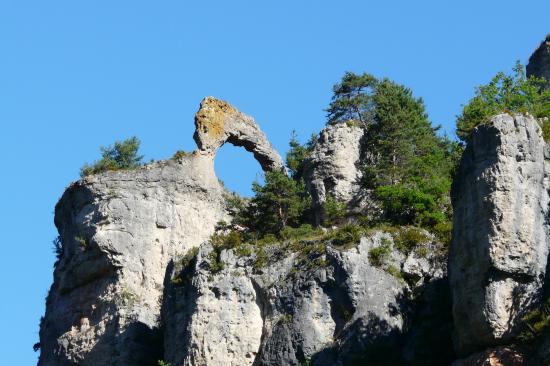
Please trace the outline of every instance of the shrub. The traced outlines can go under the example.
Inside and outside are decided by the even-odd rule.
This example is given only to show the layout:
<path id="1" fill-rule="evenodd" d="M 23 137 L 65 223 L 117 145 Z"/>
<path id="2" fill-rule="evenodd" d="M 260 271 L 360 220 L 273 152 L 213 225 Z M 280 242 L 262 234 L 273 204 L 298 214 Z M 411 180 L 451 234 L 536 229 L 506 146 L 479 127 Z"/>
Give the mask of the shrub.
<path id="1" fill-rule="evenodd" d="M 306 210 L 311 206 L 311 200 L 305 189 L 302 181 L 298 182 L 292 179 L 282 172 L 274 171 L 265 173 L 265 182 L 264 186 L 254 181 L 252 188 L 255 194 L 240 216 L 243 224 L 249 231 L 257 233 L 261 236 L 268 234 L 278 234 L 280 231 L 289 226 L 295 227 L 303 223 Z"/>
<path id="2" fill-rule="evenodd" d="M 545 78 L 526 77 L 524 66 L 518 61 L 513 69 L 513 75 L 502 72 L 497 73 L 489 83 L 478 87 L 475 92 L 475 96 L 464 106 L 461 114 L 457 118 L 457 135 L 462 141 L 467 141 L 472 131 L 476 126 L 489 122 L 490 117 L 500 113 L 528 113 L 538 118 L 547 118 L 543 122 L 543 131 L 547 142 L 549 137 L 550 127 L 547 119 L 550 117 L 550 92 L 545 87 Z"/>
<path id="3" fill-rule="evenodd" d="M 368 253 L 368 257 L 370 265 L 381 268 L 380 267 L 384 266 L 391 253 L 391 244 L 387 239 L 381 241 L 381 245 L 377 247 L 370 249 Z"/>
<path id="4" fill-rule="evenodd" d="M 297 228 L 287 227 L 281 231 L 279 235 L 282 239 L 286 240 L 291 239 L 297 240 L 304 239 L 317 236 L 322 235 L 322 230 L 314 228 L 308 224 L 304 224 Z"/>
<path id="5" fill-rule="evenodd" d="M 416 227 L 403 227 L 394 234 L 394 238 L 395 248 L 404 254 L 408 254 L 416 250 L 418 255 L 427 255 L 427 249 L 422 247 L 430 242 L 430 238 L 424 230 Z"/>
<path id="6" fill-rule="evenodd" d="M 175 152 L 171 159 L 177 161 L 181 160 L 184 158 L 192 155 L 192 153 L 184 151 L 185 150 L 179 150 Z"/>
<path id="7" fill-rule="evenodd" d="M 331 195 L 327 195 L 326 199 L 323 205 L 324 217 L 325 222 L 323 224 L 326 226 L 330 226 L 339 223 L 341 219 L 345 217 L 346 213 L 346 204 L 338 201 Z"/>
<path id="8" fill-rule="evenodd" d="M 364 233 L 364 230 L 359 226 L 350 223 L 343 226 L 337 229 L 332 233 L 331 237 L 333 245 L 340 246 L 345 246 L 343 245 L 358 243 L 361 237 Z"/>
<path id="9" fill-rule="evenodd" d="M 122 141 L 115 142 L 114 146 L 102 147 L 100 149 L 102 156 L 102 158 L 91 165 L 86 164 L 81 168 L 80 175 L 82 177 L 110 170 L 125 170 L 134 169 L 140 166 L 143 156 L 137 154 L 141 143 L 137 137 L 132 137 L 132 138 Z"/>
<path id="10" fill-rule="evenodd" d="M 517 339 L 524 343 L 529 343 L 537 340 L 544 334 L 550 330 L 550 297 L 543 304 L 525 315 L 522 319 L 522 329 Z"/>
<path id="11" fill-rule="evenodd" d="M 187 251 L 187 253 L 183 256 L 176 262 L 176 266 L 179 270 L 179 274 L 175 276 L 171 279 L 171 283 L 177 286 L 181 285 L 189 278 L 183 274 L 183 271 L 193 262 L 196 257 L 198 253 L 199 249 L 198 247 L 193 247 Z"/>

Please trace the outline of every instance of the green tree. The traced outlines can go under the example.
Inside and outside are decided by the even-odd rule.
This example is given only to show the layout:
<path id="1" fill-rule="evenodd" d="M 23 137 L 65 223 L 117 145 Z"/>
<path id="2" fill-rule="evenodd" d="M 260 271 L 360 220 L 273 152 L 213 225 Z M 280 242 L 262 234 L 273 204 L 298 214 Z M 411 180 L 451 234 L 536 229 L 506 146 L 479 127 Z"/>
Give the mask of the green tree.
<path id="1" fill-rule="evenodd" d="M 303 222 L 304 216 L 307 210 L 311 204 L 302 182 L 298 182 L 292 179 L 282 172 L 275 171 L 265 173 L 265 182 L 264 186 L 254 181 L 252 189 L 255 194 L 250 200 L 245 212 L 243 222 L 249 231 L 257 232 L 262 236 L 268 234 L 277 234 L 287 226 L 297 227 Z"/>
<path id="2" fill-rule="evenodd" d="M 113 146 L 103 147 L 100 148 L 102 158 L 90 165 L 86 163 L 81 169 L 80 174 L 82 177 L 110 170 L 127 170 L 134 169 L 140 166 L 143 156 L 138 155 L 140 140 L 135 136 L 123 141 L 116 141 Z"/>
<path id="3" fill-rule="evenodd" d="M 328 123 L 347 122 L 358 122 L 365 130 L 365 136 L 363 140 L 364 172 L 363 179 L 364 187 L 370 191 L 381 208 L 381 214 L 373 219 L 403 225 L 413 224 L 432 226 L 449 219 L 450 213 L 449 193 L 452 175 L 460 152 L 460 147 L 449 139 L 438 135 L 438 127 L 433 127 L 428 118 L 422 99 L 414 97 L 411 90 L 388 79 L 378 79 L 368 74 L 357 75 L 348 72 L 334 88 L 334 95 L 328 111 Z"/>
<path id="4" fill-rule="evenodd" d="M 373 94 L 373 120 L 366 132 L 365 145 L 366 156 L 371 157 L 364 168 L 367 186 L 373 190 L 383 209 L 383 219 L 400 225 L 411 224 L 430 226 L 447 219 L 450 213 L 448 194 L 450 189 L 452 172 L 455 164 L 456 155 L 453 151 L 457 146 L 448 139 L 437 135 L 438 127 L 434 128 L 429 121 L 422 99 L 414 97 L 411 90 L 388 79 L 382 79 L 378 84 Z"/>
<path id="5" fill-rule="evenodd" d="M 310 156 L 313 147 L 316 140 L 316 135 L 312 134 L 309 141 L 305 144 L 301 144 L 298 140 L 296 132 L 292 130 L 291 137 L 289 144 L 290 148 L 286 155 L 286 165 L 289 170 L 291 175 L 294 180 L 299 181 L 303 178 L 304 170 L 304 162 L 306 158 Z"/>
<path id="6" fill-rule="evenodd" d="M 546 84 L 544 78 L 526 77 L 524 66 L 518 61 L 513 69 L 513 75 L 502 72 L 497 73 L 487 85 L 480 86 L 476 89 L 475 96 L 463 107 L 463 111 L 457 118 L 457 136 L 464 141 L 468 139 L 472 130 L 477 126 L 488 122 L 491 116 L 501 113 L 528 113 L 538 118 L 550 118 L 550 92 L 544 87 Z M 547 142 L 550 137 L 550 127 L 547 120 L 542 127 Z"/>
<path id="7" fill-rule="evenodd" d="M 351 72 L 346 72 L 341 81 L 333 87 L 333 95 L 332 100 L 327 111 L 328 124 L 347 122 L 357 122 L 363 125 L 368 124 L 372 117 L 372 91 L 376 88 L 378 81 L 375 77 L 367 73 L 360 75 L 355 74 Z"/>

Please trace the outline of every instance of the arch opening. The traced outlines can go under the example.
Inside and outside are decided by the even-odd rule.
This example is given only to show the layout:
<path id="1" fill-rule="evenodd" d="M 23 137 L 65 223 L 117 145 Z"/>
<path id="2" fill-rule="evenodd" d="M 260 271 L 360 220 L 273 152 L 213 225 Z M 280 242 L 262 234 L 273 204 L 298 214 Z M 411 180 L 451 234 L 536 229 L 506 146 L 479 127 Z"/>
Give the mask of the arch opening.
<path id="1" fill-rule="evenodd" d="M 217 176 L 223 183 L 228 190 L 233 191 L 244 197 L 249 197 L 253 196 L 252 183 L 256 181 L 263 184 L 264 179 L 263 170 L 259 162 L 255 159 L 254 154 L 248 151 L 243 147 L 235 146 L 230 143 L 225 143 L 217 152 L 214 161 L 214 168 Z"/>

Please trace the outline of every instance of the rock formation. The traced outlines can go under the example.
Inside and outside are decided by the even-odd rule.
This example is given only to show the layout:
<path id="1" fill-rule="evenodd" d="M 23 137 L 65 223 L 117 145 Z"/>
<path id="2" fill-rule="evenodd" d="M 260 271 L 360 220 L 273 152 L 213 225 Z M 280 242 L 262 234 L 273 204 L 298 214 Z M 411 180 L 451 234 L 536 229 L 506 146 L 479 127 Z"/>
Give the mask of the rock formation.
<path id="1" fill-rule="evenodd" d="M 398 247 L 402 228 L 361 229 L 346 245 L 334 240 L 336 231 L 319 230 L 312 238 L 224 247 L 209 241 L 218 220 L 230 220 L 226 206 L 226 192 L 215 175 L 213 162 L 217 151 L 226 141 L 252 152 L 264 170 L 284 171 L 283 161 L 251 117 L 246 116 L 227 103 L 210 97 L 204 99 L 195 118 L 197 151 L 170 160 L 154 162 L 132 171 L 113 171 L 92 175 L 70 185 L 56 206 L 55 221 L 62 245 L 40 330 L 40 365 L 152 366 L 162 359 L 174 366 L 265 365 L 443 365 L 468 366 L 494 364 L 516 365 L 549 363 L 550 334 L 543 335 L 536 347 L 527 348 L 517 342 L 522 316 L 542 299 L 550 244 L 548 228 L 550 155 L 537 120 L 529 116 L 501 114 L 474 130 L 457 171 L 451 194 L 454 211 L 452 241 L 448 261 L 434 235 L 414 228 L 417 241 L 423 239 L 422 250 Z M 351 213 L 372 209 L 365 191 L 360 190 L 363 130 L 350 123 L 327 126 L 320 134 L 304 166 L 304 180 L 315 204 L 317 225 L 323 222 L 323 206 L 329 196 L 346 205 Z M 529 75 L 548 76 L 548 38 L 530 59 Z M 382 264 L 372 259 L 382 248 L 386 256 Z"/>
<path id="2" fill-rule="evenodd" d="M 47 299 L 46 313 L 40 328 L 41 350 L 39 365 L 154 365 L 160 357 L 157 350 L 162 350 L 162 335 L 158 330 L 165 276 L 168 265 L 176 255 L 185 253 L 208 239 L 218 221 L 226 218 L 224 189 L 215 175 L 213 163 L 216 150 L 226 141 L 250 150 L 265 169 L 282 169 L 282 161 L 253 120 L 226 103 L 212 98 L 205 98 L 196 117 L 197 131 L 195 135 L 199 150 L 181 159 L 155 162 L 133 171 L 108 172 L 87 177 L 70 185 L 56 206 L 55 221 L 63 246 L 63 251 L 55 268 L 54 281 Z"/>
<path id="3" fill-rule="evenodd" d="M 280 156 L 271 145 L 264 133 L 259 128 L 259 127 L 250 116 L 243 114 L 226 102 L 212 97 L 206 97 L 201 103 L 200 108 L 195 117 L 195 132 L 193 136 L 198 146 L 198 153 L 202 155 L 215 155 L 218 149 L 224 144 L 228 142 L 236 146 L 244 147 L 247 151 L 252 152 L 255 158 L 260 164 L 264 171 L 280 170 L 284 170 L 284 165 Z"/>
<path id="4" fill-rule="evenodd" d="M 304 253 L 286 251 L 279 245 L 265 248 L 269 262 L 257 267 L 255 255 L 243 255 L 234 250 L 223 250 L 217 255 L 210 244 L 202 245 L 196 258 L 174 271 L 172 284 L 166 294 L 164 314 L 165 331 L 165 359 L 173 365 L 297 365 L 309 362 L 314 365 L 346 365 L 375 360 L 401 359 L 406 338 L 405 334 L 412 328 L 410 319 L 413 311 L 410 294 L 413 289 L 439 278 L 419 275 L 419 285 L 411 287 L 400 278 L 370 264 L 369 251 L 384 242 L 393 243 L 392 235 L 378 232 L 363 238 L 357 245 L 345 250 L 329 245 L 325 254 L 304 260 Z M 397 268 L 405 268 L 404 263 L 414 261 L 412 254 L 396 260 Z M 224 266 L 220 271 L 214 271 L 210 262 L 218 255 Z M 418 345 L 410 342 L 411 356 Z M 432 266 L 428 265 L 430 274 L 439 272 Z M 381 349 L 394 350 L 393 354 L 381 353 Z M 430 321 L 425 317 L 422 322 Z"/>
<path id="5" fill-rule="evenodd" d="M 540 45 L 537 50 L 533 53 L 529 59 L 528 65 L 526 66 L 527 76 L 544 77 L 547 82 L 547 87 L 550 88 L 550 33 L 546 38 Z"/>
<path id="6" fill-rule="evenodd" d="M 362 207 L 364 199 L 361 195 L 360 182 L 363 173 L 359 167 L 361 156 L 361 142 L 364 132 L 362 128 L 353 124 L 338 123 L 328 126 L 321 131 L 310 156 L 305 163 L 305 179 L 307 187 L 313 198 L 315 209 L 315 218 L 316 224 L 322 223 L 324 217 L 323 212 L 323 205 L 329 195 L 341 202 L 346 203 L 351 211 Z"/>
<path id="7" fill-rule="evenodd" d="M 539 298 L 545 273 L 549 248 L 548 227 L 548 149 L 543 139 L 537 119 L 527 116 L 502 114 L 493 118 L 490 123 L 477 127 L 474 131 L 462 158 L 452 190 L 452 197 L 454 213 L 453 236 L 449 259 L 449 274 L 453 298 L 453 312 L 458 352 L 463 355 L 494 345 L 505 344 L 517 334 L 517 326 L 521 317 Z"/>

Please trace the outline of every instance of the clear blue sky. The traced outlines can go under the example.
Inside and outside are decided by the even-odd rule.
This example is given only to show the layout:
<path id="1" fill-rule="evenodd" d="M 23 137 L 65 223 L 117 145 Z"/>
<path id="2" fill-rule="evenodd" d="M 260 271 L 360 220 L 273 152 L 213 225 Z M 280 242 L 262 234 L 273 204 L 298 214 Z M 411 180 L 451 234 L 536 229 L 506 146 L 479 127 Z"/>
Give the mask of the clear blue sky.
<path id="1" fill-rule="evenodd" d="M 32 365 L 37 361 L 31 347 L 38 339 L 38 322 L 44 310 L 44 299 L 52 280 L 53 255 L 50 244 L 56 233 L 53 223 L 53 207 L 67 185 L 77 178 L 81 163 L 98 158 L 98 147 L 136 134 L 142 141 L 142 151 L 148 159 L 165 159 L 178 149 L 193 150 L 193 116 L 201 99 L 209 94 L 227 100 L 256 119 L 281 153 L 285 153 L 291 130 L 295 129 L 303 140 L 323 127 L 332 86 L 346 70 L 387 76 L 412 88 L 417 96 L 423 97 L 432 120 L 453 136 L 454 117 L 472 94 L 475 86 L 485 82 L 499 70 L 509 70 L 518 58 L 524 62 L 549 30 L 550 1 L 407 1 L 135 1 L 46 1 L 0 0 L 0 153 L 3 159 L 0 180 L 1 218 L 0 365 Z M 260 167 L 245 151 L 225 146 L 217 160 L 217 172 L 229 187 L 246 194 Z"/>

